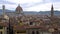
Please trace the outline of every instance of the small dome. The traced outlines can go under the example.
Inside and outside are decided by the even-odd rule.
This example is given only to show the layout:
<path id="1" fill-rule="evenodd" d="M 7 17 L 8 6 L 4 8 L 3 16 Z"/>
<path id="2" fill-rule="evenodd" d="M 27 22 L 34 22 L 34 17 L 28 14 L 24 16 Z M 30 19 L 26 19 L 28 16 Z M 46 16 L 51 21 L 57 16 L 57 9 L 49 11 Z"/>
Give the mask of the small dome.
<path id="1" fill-rule="evenodd" d="M 23 12 L 22 6 L 21 8 L 19 4 L 17 8 L 16 7 L 16 12 L 21 13 L 22 10 Z"/>

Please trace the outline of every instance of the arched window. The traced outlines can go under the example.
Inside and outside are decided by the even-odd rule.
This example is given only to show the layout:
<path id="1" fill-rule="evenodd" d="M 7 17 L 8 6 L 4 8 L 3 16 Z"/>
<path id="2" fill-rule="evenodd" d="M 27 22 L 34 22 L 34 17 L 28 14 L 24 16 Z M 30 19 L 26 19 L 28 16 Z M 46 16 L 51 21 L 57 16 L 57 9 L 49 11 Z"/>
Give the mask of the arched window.
<path id="1" fill-rule="evenodd" d="M 36 34 L 39 34 L 39 31 L 36 31 Z"/>
<path id="2" fill-rule="evenodd" d="M 33 25 L 33 22 L 30 22 L 30 25 Z"/>
<path id="3" fill-rule="evenodd" d="M 34 30 L 33 32 L 32 30 L 32 34 L 35 34 Z"/>
<path id="4" fill-rule="evenodd" d="M 0 34 L 2 34 L 2 31 L 0 31 Z"/>
<path id="5" fill-rule="evenodd" d="M 3 29 L 3 26 L 0 26 L 0 29 Z"/>

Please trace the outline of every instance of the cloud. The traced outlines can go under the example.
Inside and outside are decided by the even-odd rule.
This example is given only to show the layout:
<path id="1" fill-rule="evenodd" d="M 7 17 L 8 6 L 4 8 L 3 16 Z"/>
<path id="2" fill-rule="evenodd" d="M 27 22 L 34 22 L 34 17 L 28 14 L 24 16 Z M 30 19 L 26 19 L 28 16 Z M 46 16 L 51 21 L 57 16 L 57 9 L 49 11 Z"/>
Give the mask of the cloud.
<path id="1" fill-rule="evenodd" d="M 0 4 L 15 4 L 15 3 L 7 1 L 1 0 L 0 0 Z"/>
<path id="2" fill-rule="evenodd" d="M 60 12 L 60 2 L 55 2 L 54 4 L 54 8 L 55 10 L 59 10 Z"/>
<path id="3" fill-rule="evenodd" d="M 10 0 L 5 0 L 8 1 L 16 3 L 23 3 L 21 4 L 27 3 L 31 3 L 42 2 L 44 0 L 12 0 L 14 1 Z"/>
<path id="4" fill-rule="evenodd" d="M 31 11 L 47 11 L 51 10 L 51 7 L 52 3 L 43 3 L 45 4 L 40 4 L 27 8 L 24 10 Z M 60 2 L 55 2 L 54 4 L 53 2 L 54 10 L 60 10 L 60 5 L 59 7 L 60 3 Z"/>
<path id="5" fill-rule="evenodd" d="M 53 4 L 54 6 L 54 10 L 60 10 L 60 5 L 59 7 L 60 3 L 60 0 L 0 0 L 0 8 L 3 8 L 1 7 L 3 3 L 4 5 L 5 3 L 6 9 L 15 10 L 15 9 L 20 2 L 20 5 L 23 9 L 25 11 L 47 11 L 51 9 L 51 5 Z"/>
<path id="6" fill-rule="evenodd" d="M 51 3 L 47 3 L 45 4 L 41 4 L 34 6 L 31 7 L 26 10 L 28 11 L 41 11 L 50 10 Z"/>

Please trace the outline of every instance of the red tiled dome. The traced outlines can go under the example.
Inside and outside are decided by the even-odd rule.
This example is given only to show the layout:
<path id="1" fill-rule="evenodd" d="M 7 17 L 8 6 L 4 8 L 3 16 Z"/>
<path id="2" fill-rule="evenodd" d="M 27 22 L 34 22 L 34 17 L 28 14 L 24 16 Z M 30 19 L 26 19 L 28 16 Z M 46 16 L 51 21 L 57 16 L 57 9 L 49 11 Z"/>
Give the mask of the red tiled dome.
<path id="1" fill-rule="evenodd" d="M 19 4 L 18 7 L 17 6 L 16 11 L 20 12 L 23 11 L 22 6 L 21 8 Z"/>

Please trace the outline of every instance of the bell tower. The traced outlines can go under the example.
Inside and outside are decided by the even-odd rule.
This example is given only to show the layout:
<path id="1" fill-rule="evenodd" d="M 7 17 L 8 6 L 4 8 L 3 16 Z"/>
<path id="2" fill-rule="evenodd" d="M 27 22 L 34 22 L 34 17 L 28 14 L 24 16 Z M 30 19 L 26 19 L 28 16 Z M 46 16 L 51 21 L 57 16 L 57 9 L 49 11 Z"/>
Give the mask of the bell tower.
<path id="1" fill-rule="evenodd" d="M 54 15 L 54 10 L 53 5 L 52 3 L 51 10 L 51 17 L 55 16 Z"/>
<path id="2" fill-rule="evenodd" d="M 2 6 L 3 15 L 5 15 L 5 5 Z"/>

